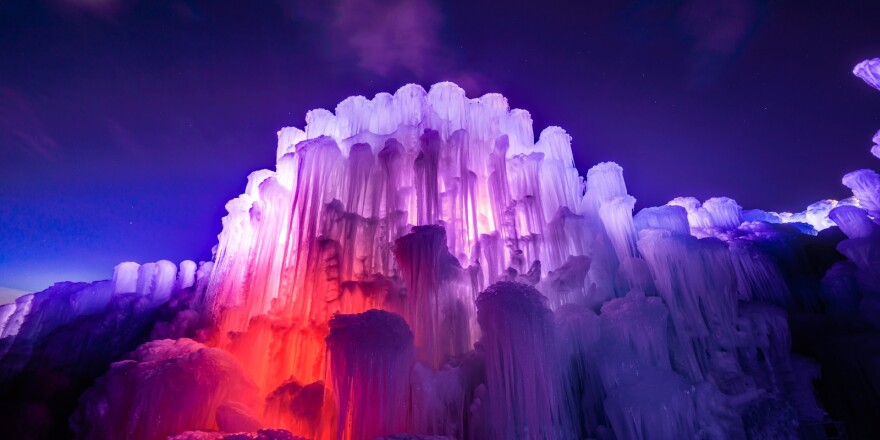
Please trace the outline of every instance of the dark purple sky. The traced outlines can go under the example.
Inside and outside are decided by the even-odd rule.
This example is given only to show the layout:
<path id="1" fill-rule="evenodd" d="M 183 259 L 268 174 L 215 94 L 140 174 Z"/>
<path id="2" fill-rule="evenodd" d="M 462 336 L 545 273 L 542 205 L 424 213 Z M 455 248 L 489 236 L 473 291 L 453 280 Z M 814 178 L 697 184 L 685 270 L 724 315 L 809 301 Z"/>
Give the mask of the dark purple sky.
<path id="1" fill-rule="evenodd" d="M 506 94 L 512 106 L 530 110 L 538 131 L 548 125 L 560 125 L 573 136 L 576 162 L 582 173 L 597 161 L 613 160 L 623 165 L 629 188 L 641 207 L 660 204 L 678 195 L 735 197 L 746 208 L 798 211 L 816 199 L 848 195 L 839 182 L 844 172 L 877 164 L 869 153 L 870 138 L 880 126 L 880 95 L 852 75 L 851 68 L 864 58 L 880 56 L 880 2 L 714 0 L 592 2 L 546 0 L 538 2 L 407 0 L 218 1 L 214 0 L 0 0 L 0 287 L 35 291 L 56 281 L 106 279 L 119 261 L 209 259 L 226 201 L 243 191 L 248 172 L 274 166 L 275 131 L 286 125 L 302 126 L 306 110 L 333 106 L 348 95 L 392 92 L 406 82 L 458 81 L 473 97 L 491 91 Z"/>

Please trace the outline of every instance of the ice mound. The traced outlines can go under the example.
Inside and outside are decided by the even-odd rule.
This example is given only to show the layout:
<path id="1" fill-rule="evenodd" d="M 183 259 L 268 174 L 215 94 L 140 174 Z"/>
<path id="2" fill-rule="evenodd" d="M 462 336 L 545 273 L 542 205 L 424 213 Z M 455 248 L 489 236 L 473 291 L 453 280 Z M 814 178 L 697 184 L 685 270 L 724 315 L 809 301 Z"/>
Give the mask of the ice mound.
<path id="1" fill-rule="evenodd" d="M 189 430 L 215 430 L 224 428 L 237 432 L 242 426 L 252 425 L 260 426 L 246 410 L 258 406 L 257 390 L 231 355 L 224 351 L 208 347 L 189 339 L 154 341 L 143 345 L 120 361 L 113 364 L 108 372 L 83 394 L 80 406 L 71 418 L 71 426 L 78 437 L 93 439 L 160 439 Z"/>

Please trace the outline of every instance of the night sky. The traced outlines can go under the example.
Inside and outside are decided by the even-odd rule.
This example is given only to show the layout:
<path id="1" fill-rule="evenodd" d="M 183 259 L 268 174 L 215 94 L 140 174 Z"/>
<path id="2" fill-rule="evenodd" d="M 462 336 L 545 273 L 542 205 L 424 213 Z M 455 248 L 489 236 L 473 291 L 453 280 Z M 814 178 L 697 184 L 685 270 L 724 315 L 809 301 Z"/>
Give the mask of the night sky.
<path id="1" fill-rule="evenodd" d="M 287 125 L 302 127 L 307 109 L 332 108 L 348 95 L 392 92 L 407 82 L 457 81 L 473 97 L 490 91 L 505 94 L 511 105 L 531 111 L 537 132 L 549 125 L 560 125 L 572 135 L 576 164 L 583 174 L 595 162 L 613 160 L 621 164 L 638 208 L 664 203 L 675 196 L 731 196 L 747 208 L 799 211 L 815 200 L 849 195 L 839 181 L 846 172 L 879 164 L 869 153 L 871 136 L 880 128 L 880 95 L 850 73 L 860 60 L 880 56 L 880 2 L 710 0 L 589 2 L 544 0 L 531 2 L 403 0 L 230 1 L 0 0 L 0 287 L 34 291 L 58 281 L 107 279 L 120 261 L 207 259 L 219 233 L 225 202 L 243 192 L 249 172 L 274 166 L 277 130 Z"/>

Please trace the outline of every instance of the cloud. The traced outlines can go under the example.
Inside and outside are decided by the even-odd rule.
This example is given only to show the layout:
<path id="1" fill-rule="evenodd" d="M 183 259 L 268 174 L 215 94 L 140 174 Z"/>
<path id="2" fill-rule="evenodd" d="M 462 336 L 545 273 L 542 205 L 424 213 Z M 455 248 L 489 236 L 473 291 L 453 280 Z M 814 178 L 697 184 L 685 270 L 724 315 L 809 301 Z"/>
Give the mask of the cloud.
<path id="1" fill-rule="evenodd" d="M 286 11 L 315 23 L 328 38 L 329 50 L 338 57 L 353 56 L 361 70 L 381 76 L 390 76 L 403 73 L 411 74 L 422 80 L 459 80 L 466 89 L 478 88 L 482 80 L 479 74 L 459 68 L 455 51 L 443 42 L 442 33 L 445 19 L 436 0 L 325 0 L 303 3 L 286 0 L 279 0 Z"/>
<path id="2" fill-rule="evenodd" d="M 432 64 L 443 58 L 444 49 L 439 37 L 442 18 L 436 5 L 429 0 L 401 0 L 387 1 L 365 0 L 339 0 L 335 18 L 332 25 L 335 31 L 356 53 L 360 66 L 364 69 L 382 75 L 387 75 L 397 69 L 404 69 L 422 77 Z"/>
<path id="3" fill-rule="evenodd" d="M 106 18 L 111 18 L 117 14 L 122 8 L 125 2 L 122 0 L 54 0 L 56 7 L 65 12 L 83 12 Z"/>
<path id="4" fill-rule="evenodd" d="M 700 84 L 711 82 L 717 75 L 736 55 L 753 32 L 758 21 L 758 6 L 754 0 L 733 0 L 727 1 L 705 0 L 692 0 L 685 2 L 678 12 L 678 20 L 681 31 L 692 40 L 693 72 L 693 80 Z"/>
<path id="5" fill-rule="evenodd" d="M 748 34 L 756 19 L 756 5 L 750 0 L 739 0 L 720 2 L 709 0 L 693 0 L 684 5 L 679 16 L 683 29 L 695 39 L 695 47 L 700 50 L 725 54 L 730 54 L 738 48 Z"/>
<path id="6" fill-rule="evenodd" d="M 148 151 L 127 128 L 115 120 L 108 117 L 109 118 L 105 118 L 106 129 L 112 143 L 133 157 L 142 160 L 146 160 L 149 156 Z"/>
<path id="7" fill-rule="evenodd" d="M 0 86 L 0 147 L 5 148 L 12 147 L 31 155 L 45 159 L 53 159 L 57 152 L 58 144 L 47 131 L 43 122 L 38 115 L 30 101 L 27 97 L 11 88 Z"/>

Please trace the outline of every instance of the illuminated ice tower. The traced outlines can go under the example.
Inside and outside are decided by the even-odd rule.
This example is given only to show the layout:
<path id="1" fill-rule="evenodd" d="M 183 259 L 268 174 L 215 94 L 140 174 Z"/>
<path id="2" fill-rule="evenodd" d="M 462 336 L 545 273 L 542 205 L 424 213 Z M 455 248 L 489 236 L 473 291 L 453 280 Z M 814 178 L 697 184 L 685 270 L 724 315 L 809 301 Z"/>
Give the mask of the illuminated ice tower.
<path id="1" fill-rule="evenodd" d="M 427 92 L 416 84 L 403 87 L 393 95 L 379 94 L 373 100 L 352 96 L 338 105 L 335 113 L 315 109 L 307 114 L 305 131 L 287 127 L 279 133 L 277 170 L 252 172 L 245 193 L 227 204 L 228 211 L 216 252 L 216 266 L 206 301 L 222 330 L 216 343 L 231 350 L 256 371 L 257 381 L 267 392 L 291 376 L 306 382 L 323 379 L 324 340 L 332 313 L 357 313 L 373 307 L 401 313 L 413 329 L 419 361 L 437 368 L 444 358 L 468 351 L 478 336 L 474 302 L 481 289 L 501 279 L 540 281 L 542 273 L 562 268 L 571 257 L 591 255 L 593 244 L 605 240 L 593 203 L 584 202 L 584 184 L 573 165 L 569 136 L 559 127 L 546 128 L 535 143 L 529 113 L 510 109 L 504 96 L 492 93 L 477 99 L 467 99 L 462 89 L 451 83 L 439 83 Z M 585 270 L 572 288 L 584 297 L 593 283 L 584 283 Z M 611 288 L 603 273 L 597 273 L 597 288 Z"/>
<path id="2" fill-rule="evenodd" d="M 737 233 L 745 220 L 742 208 L 729 198 L 675 199 L 667 206 L 647 209 L 633 219 L 634 198 L 627 193 L 621 167 L 611 162 L 594 165 L 583 180 L 574 167 L 569 135 L 557 127 L 546 128 L 535 141 L 529 113 L 510 109 L 505 98 L 497 93 L 470 100 L 455 83 L 438 83 L 427 92 L 417 85 L 406 85 L 394 94 L 346 98 L 334 111 L 314 110 L 307 114 L 305 129 L 285 128 L 279 132 L 276 169 L 251 173 L 245 193 L 228 203 L 211 278 L 201 306 L 215 327 L 208 344 L 232 352 L 267 398 L 262 420 L 310 437 L 355 439 L 400 431 L 464 438 L 581 438 L 612 429 L 622 437 L 692 436 L 699 432 L 745 432 L 740 415 L 752 406 L 789 409 L 780 382 L 790 377 L 788 330 L 781 308 L 790 295 L 773 261 Z M 286 391 L 304 389 L 323 394 L 307 411 L 288 413 Z M 410 334 L 412 346 L 366 340 L 372 336 Z M 756 432 L 777 432 L 786 423 L 761 420 Z M 363 327 L 352 325 L 377 316 L 370 308 L 389 313 Z M 387 402 L 374 411 L 357 405 L 362 401 Z M 739 301 L 771 301 L 741 309 Z M 642 432 L 645 423 L 656 424 L 657 432 Z M 409 330 L 381 330 L 382 323 Z"/>

